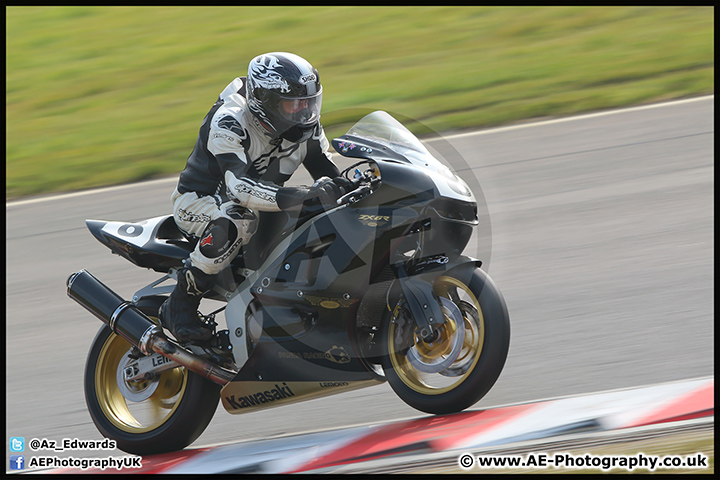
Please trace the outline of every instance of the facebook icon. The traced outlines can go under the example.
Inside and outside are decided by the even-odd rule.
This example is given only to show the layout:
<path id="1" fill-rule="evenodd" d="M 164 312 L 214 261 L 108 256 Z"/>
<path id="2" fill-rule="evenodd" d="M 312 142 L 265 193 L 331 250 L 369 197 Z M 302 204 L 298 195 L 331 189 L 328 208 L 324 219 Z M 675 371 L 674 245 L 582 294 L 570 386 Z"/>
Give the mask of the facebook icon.
<path id="1" fill-rule="evenodd" d="M 24 468 L 24 456 L 22 455 L 11 455 L 10 458 L 10 469 L 13 470 L 23 470 Z"/>

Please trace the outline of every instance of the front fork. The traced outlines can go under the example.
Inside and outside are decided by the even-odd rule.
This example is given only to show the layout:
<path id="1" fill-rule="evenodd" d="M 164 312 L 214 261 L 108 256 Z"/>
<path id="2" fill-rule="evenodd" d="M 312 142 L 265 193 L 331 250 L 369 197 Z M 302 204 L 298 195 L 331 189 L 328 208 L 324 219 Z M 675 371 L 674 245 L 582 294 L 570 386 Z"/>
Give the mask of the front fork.
<path id="1" fill-rule="evenodd" d="M 482 264 L 482 261 L 463 256 L 451 264 L 446 256 L 436 256 L 417 264 L 396 264 L 396 270 L 398 282 L 415 326 L 417 335 L 426 342 L 431 342 L 437 337 L 437 328 L 445 322 L 445 317 L 440 300 L 434 292 L 433 283 L 437 276 L 451 272 L 466 284 L 469 282 L 474 270 Z"/>
<path id="2" fill-rule="evenodd" d="M 425 341 L 432 341 L 436 335 L 436 328 L 445 322 L 445 317 L 441 309 L 440 302 L 433 290 L 433 284 L 420 277 L 408 277 L 404 267 L 400 266 L 398 269 L 398 283 L 399 283 L 408 308 L 415 323 L 417 335 Z"/>

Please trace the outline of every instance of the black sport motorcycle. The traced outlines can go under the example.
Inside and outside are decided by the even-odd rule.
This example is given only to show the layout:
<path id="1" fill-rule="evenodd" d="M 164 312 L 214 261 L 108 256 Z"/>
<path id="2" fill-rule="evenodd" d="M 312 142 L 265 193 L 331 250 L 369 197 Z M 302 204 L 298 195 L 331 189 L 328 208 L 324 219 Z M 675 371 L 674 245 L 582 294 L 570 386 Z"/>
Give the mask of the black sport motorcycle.
<path id="1" fill-rule="evenodd" d="M 358 161 L 342 173 L 352 184 L 352 190 L 331 206 L 305 208 L 298 214 L 261 212 L 260 228 L 229 268 L 222 272 L 207 299 L 223 302 L 221 309 L 199 317 L 214 329 L 211 341 L 181 345 L 165 332 L 157 319 L 159 307 L 173 288 L 172 281 L 196 244 L 179 230 L 171 214 L 135 223 L 87 220 L 87 227 L 100 242 L 135 264 L 166 275 L 136 292 L 131 301 L 124 300 L 84 269 L 69 276 L 67 283 L 68 295 L 105 323 L 92 343 L 85 370 L 85 397 L 91 417 L 102 435 L 115 440 L 119 449 L 139 455 L 176 451 L 192 443 L 210 423 L 220 397 L 228 413 L 239 414 L 388 382 L 397 395 L 413 408 L 433 414 L 455 413 L 472 406 L 488 392 L 501 373 L 509 349 L 510 329 L 507 308 L 501 293 L 477 260 L 462 254 L 478 222 L 476 199 L 466 184 L 430 154 L 420 141 L 391 116 L 381 110 L 366 116 L 332 144 L 339 154 Z M 227 328 L 219 329 L 214 316 L 224 310 Z"/>

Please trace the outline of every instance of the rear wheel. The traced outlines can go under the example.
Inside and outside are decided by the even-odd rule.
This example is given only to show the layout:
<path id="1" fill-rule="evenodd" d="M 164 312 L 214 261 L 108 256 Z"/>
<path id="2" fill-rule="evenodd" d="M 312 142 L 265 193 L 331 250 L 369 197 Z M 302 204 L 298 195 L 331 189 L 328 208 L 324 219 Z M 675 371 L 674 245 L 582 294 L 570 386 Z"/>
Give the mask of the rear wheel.
<path id="1" fill-rule="evenodd" d="M 450 272 L 436 279 L 433 286 L 445 316 L 445 322 L 437 328 L 435 338 L 430 342 L 426 342 L 415 333 L 416 326 L 401 298 L 396 305 L 392 315 L 388 315 L 383 326 L 384 337 L 383 344 L 387 349 L 387 355 L 383 356 L 382 364 L 389 383 L 398 396 L 411 406 L 426 413 L 441 414 L 458 412 L 474 404 L 488 392 L 500 375 L 508 353 L 510 333 L 509 318 L 505 301 L 492 280 L 483 270 L 476 268 L 469 278 Z"/>
<path id="2" fill-rule="evenodd" d="M 98 332 L 87 359 L 85 374 L 85 397 L 90 414 L 97 428 L 105 437 L 115 440 L 119 449 L 133 454 L 144 455 L 180 450 L 196 440 L 208 425 L 214 414 L 219 400 L 220 386 L 182 367 L 163 371 L 154 378 L 126 381 L 123 373 L 125 369 L 132 366 L 134 360 L 130 355 L 133 349 L 131 344 L 105 326 Z M 156 322 L 159 303 L 149 306 L 140 306 L 140 310 Z"/>

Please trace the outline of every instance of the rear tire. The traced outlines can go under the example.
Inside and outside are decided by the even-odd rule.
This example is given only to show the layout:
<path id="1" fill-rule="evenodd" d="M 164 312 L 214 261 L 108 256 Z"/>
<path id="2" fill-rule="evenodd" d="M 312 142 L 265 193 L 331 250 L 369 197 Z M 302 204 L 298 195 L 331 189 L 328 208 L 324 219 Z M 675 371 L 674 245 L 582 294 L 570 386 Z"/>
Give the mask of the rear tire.
<path id="1" fill-rule="evenodd" d="M 104 436 L 116 441 L 118 449 L 137 455 L 145 455 L 169 452 L 183 449 L 198 438 L 210 422 L 216 410 L 220 393 L 220 386 L 182 367 L 162 372 L 157 379 L 149 382 L 135 382 L 126 386 L 142 395 L 143 389 L 156 388 L 146 400 L 135 402 L 126 399 L 118 384 L 117 375 L 120 362 L 125 362 L 132 345 L 121 337 L 113 333 L 107 325 L 102 327 L 94 340 L 88 356 L 85 371 L 84 388 L 87 407 L 95 425 Z M 156 321 L 160 302 L 150 302 L 152 305 L 138 305 L 141 311 Z"/>
<path id="2" fill-rule="evenodd" d="M 387 353 L 382 358 L 382 365 L 389 383 L 397 395 L 409 405 L 421 411 L 433 414 L 445 414 L 459 412 L 474 404 L 487 394 L 498 378 L 504 366 L 509 349 L 510 331 L 509 316 L 503 296 L 490 277 L 477 267 L 468 278 L 451 271 L 435 279 L 433 289 L 440 298 L 447 318 L 439 331 L 439 338 L 432 344 L 427 344 L 413 334 L 415 326 L 411 319 L 399 314 L 403 309 L 403 298 L 399 301 L 392 314 L 387 314 L 383 324 L 383 345 Z M 458 325 L 460 314 L 464 325 Z"/>

